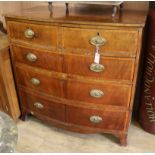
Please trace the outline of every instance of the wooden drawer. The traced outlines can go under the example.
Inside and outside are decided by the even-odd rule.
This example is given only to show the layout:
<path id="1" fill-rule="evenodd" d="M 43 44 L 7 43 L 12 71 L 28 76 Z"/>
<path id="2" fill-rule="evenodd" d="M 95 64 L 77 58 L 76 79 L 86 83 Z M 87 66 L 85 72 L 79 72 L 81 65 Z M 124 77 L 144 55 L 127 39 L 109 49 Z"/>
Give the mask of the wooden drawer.
<path id="1" fill-rule="evenodd" d="M 27 110 L 35 115 L 37 113 L 39 115 L 47 116 L 47 117 L 63 121 L 65 121 L 65 105 L 53 102 L 46 99 L 45 98 L 45 97 L 40 96 L 36 94 L 30 94 L 25 92 L 21 90 L 19 91 L 21 100 L 22 107 L 27 109 Z"/>
<path id="2" fill-rule="evenodd" d="M 44 68 L 45 69 L 49 69 L 49 70 L 61 72 L 62 70 L 62 56 L 57 53 L 42 51 L 38 50 L 34 50 L 30 48 L 21 47 L 19 46 L 14 46 L 13 44 L 12 48 L 13 52 L 13 57 L 14 61 L 30 65 L 36 67 Z"/>
<path id="3" fill-rule="evenodd" d="M 66 95 L 68 99 L 86 102 L 91 103 L 106 105 L 111 105 L 118 106 L 123 107 L 121 106 L 128 107 L 130 100 L 131 91 L 132 87 L 129 85 L 125 85 L 119 84 L 121 85 L 108 83 L 90 82 L 86 81 L 86 82 L 71 80 L 70 79 L 67 83 L 67 90 Z"/>
<path id="4" fill-rule="evenodd" d="M 57 35 L 57 27 L 55 26 L 40 25 L 34 24 L 18 22 L 10 21 L 8 23 L 7 21 L 8 27 L 8 31 L 11 38 L 14 39 L 22 41 L 24 41 L 31 44 L 30 47 L 33 43 L 34 44 L 45 46 L 52 46 L 56 47 L 57 45 L 58 40 Z M 29 31 L 29 36 L 26 37 L 25 35 L 26 31 Z M 32 38 L 29 37 L 31 34 Z M 33 37 L 32 34 L 32 33 L 34 33 Z"/>
<path id="5" fill-rule="evenodd" d="M 65 54 L 64 57 L 65 68 L 67 73 L 91 77 L 96 79 L 111 80 L 123 80 L 132 81 L 133 79 L 134 69 L 135 59 L 121 58 L 103 57 L 101 57 L 100 64 L 104 66 L 103 70 L 97 70 L 93 71 L 90 69 L 91 65 L 94 61 L 94 56 L 75 55 L 69 54 Z M 95 72 L 98 71 L 100 72 Z"/>
<path id="6" fill-rule="evenodd" d="M 95 128 L 100 128 L 104 130 L 124 130 L 126 122 L 125 124 L 125 122 L 127 115 L 127 113 L 126 112 L 112 111 L 108 111 L 88 109 L 76 107 L 71 106 L 67 106 L 66 109 L 66 119 L 68 123 L 70 123 L 78 125 L 90 127 Z"/>
<path id="7" fill-rule="evenodd" d="M 30 67 L 25 67 L 21 65 L 21 66 L 16 67 L 16 74 L 17 84 L 20 85 L 24 86 L 28 88 L 30 88 L 43 93 L 49 94 L 49 95 L 61 97 L 63 93 L 62 92 L 62 84 L 60 79 L 52 74 L 51 72 L 43 70 Z"/>
<path id="8" fill-rule="evenodd" d="M 120 29 L 122 30 L 116 29 L 92 29 L 86 28 L 88 29 L 80 28 L 74 28 L 64 27 L 63 30 L 63 37 L 62 35 L 63 43 L 63 47 L 66 48 L 74 48 L 73 52 L 77 50 L 75 49 L 89 49 L 90 52 L 94 52 L 95 48 L 94 46 L 90 44 L 90 39 L 95 36 L 96 36 L 99 31 L 100 36 L 105 38 L 106 39 L 106 43 L 101 48 L 101 53 L 108 52 L 116 53 L 119 52 L 123 52 L 135 54 L 137 51 L 138 38 L 139 32 L 136 30 L 126 30 Z"/>

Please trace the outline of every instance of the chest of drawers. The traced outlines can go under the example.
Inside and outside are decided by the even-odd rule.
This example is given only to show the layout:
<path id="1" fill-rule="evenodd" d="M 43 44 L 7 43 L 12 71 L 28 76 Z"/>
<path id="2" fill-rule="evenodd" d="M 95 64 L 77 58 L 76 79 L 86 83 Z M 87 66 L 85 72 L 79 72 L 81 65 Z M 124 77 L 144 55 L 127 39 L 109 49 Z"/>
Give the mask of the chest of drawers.
<path id="1" fill-rule="evenodd" d="M 122 13 L 122 18 L 115 21 L 106 14 L 96 15 L 92 15 L 89 9 L 85 16 L 79 9 L 73 8 L 70 9 L 70 15 L 65 14 L 65 8 L 55 8 L 53 14 L 49 14 L 47 8 L 40 7 L 6 16 L 7 28 L 10 40 L 12 60 L 22 114 L 22 120 L 27 114 L 31 114 L 42 120 L 66 129 L 83 133 L 87 133 L 104 132 L 113 134 L 120 139 L 120 144 L 127 145 L 127 132 L 131 117 L 135 91 L 136 82 L 139 64 L 143 30 L 145 23 L 145 12 L 134 12 L 128 11 Z M 96 68 L 94 65 L 95 45 L 94 47 L 89 40 L 96 39 L 94 43 L 99 43 L 106 40 L 105 44 L 99 48 L 100 57 L 100 61 Z M 101 42 L 97 38 L 101 39 Z"/>

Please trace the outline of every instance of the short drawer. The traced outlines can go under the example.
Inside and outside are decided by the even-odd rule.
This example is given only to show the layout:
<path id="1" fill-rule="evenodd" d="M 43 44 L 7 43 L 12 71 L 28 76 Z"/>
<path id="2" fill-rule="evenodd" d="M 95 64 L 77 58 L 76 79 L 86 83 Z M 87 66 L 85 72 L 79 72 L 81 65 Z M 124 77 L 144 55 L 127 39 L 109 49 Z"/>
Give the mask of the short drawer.
<path id="1" fill-rule="evenodd" d="M 59 78 L 58 78 L 51 73 L 51 72 L 43 70 L 30 67 L 27 67 L 19 66 L 17 67 L 16 68 L 16 77 L 17 84 L 25 87 L 30 88 L 37 91 L 48 94 L 54 96 L 56 96 L 61 97 L 63 93 L 62 92 L 62 84 Z"/>
<path id="2" fill-rule="evenodd" d="M 13 57 L 14 61 L 22 63 L 36 67 L 39 67 L 45 69 L 49 69 L 49 70 L 61 72 L 62 70 L 62 56 L 57 53 L 43 51 L 31 49 L 32 48 L 27 48 L 13 45 L 12 48 Z"/>
<path id="3" fill-rule="evenodd" d="M 74 28 L 64 27 L 63 30 L 63 37 L 62 35 L 63 42 L 63 46 L 65 49 L 68 48 L 72 48 L 74 49 L 73 52 L 77 49 L 89 49 L 90 52 L 94 52 L 95 48 L 94 46 L 90 44 L 90 41 L 92 37 L 97 36 L 97 34 L 98 32 L 100 36 L 106 40 L 105 44 L 102 46 L 101 47 L 100 51 L 101 53 L 110 52 L 115 53 L 119 52 L 123 52 L 128 53 L 135 54 L 137 50 L 138 42 L 139 38 L 138 37 L 139 32 L 136 30 L 132 30 L 120 29 L 122 30 L 116 29 L 92 29 L 86 28 L 88 29 L 80 28 Z"/>
<path id="4" fill-rule="evenodd" d="M 64 57 L 64 59 L 66 71 L 69 74 L 74 74 L 78 75 L 91 77 L 96 79 L 109 80 L 116 80 L 120 81 L 121 80 L 131 81 L 133 80 L 134 70 L 135 59 L 121 58 L 103 57 L 101 57 L 99 65 L 94 64 L 94 56 L 87 56 L 79 55 L 65 54 Z"/>
<path id="5" fill-rule="evenodd" d="M 75 100 L 84 102 L 97 104 L 106 105 L 121 106 L 119 107 L 125 106 L 123 107 L 128 107 L 130 101 L 131 89 L 132 88 L 130 85 L 116 84 L 107 83 L 91 82 L 85 81 L 84 83 L 83 81 L 69 80 L 67 83 L 67 98 L 71 100 Z"/>
<path id="6" fill-rule="evenodd" d="M 20 22 L 8 21 L 7 26 L 8 24 L 8 31 L 11 38 L 11 39 L 15 39 L 17 40 L 26 42 L 32 44 L 42 45 L 43 46 L 56 47 L 57 45 L 58 40 L 57 35 L 57 27 L 55 26 L 51 26 L 35 24 Z"/>
<path id="7" fill-rule="evenodd" d="M 33 95 L 25 92 L 21 90 L 19 91 L 21 100 L 22 107 L 26 108 L 29 112 L 35 115 L 36 114 L 49 117 L 50 118 L 56 119 L 58 120 L 65 121 L 65 105 L 58 103 L 56 103 L 52 101 L 45 99 L 43 97 L 33 93 Z"/>
<path id="8" fill-rule="evenodd" d="M 127 115 L 127 113 L 126 112 L 112 111 L 105 111 L 89 109 L 76 107 L 71 106 L 67 106 L 66 109 L 66 119 L 68 123 L 79 125 L 87 127 L 95 128 L 99 128 L 105 130 L 124 130 L 125 126 L 125 122 Z"/>

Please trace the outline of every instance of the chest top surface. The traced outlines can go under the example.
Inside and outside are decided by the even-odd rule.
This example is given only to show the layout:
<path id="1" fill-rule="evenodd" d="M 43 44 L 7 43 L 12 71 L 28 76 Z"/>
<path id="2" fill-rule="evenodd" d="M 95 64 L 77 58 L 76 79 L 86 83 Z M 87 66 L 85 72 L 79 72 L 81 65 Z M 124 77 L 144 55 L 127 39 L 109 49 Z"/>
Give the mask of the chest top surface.
<path id="1" fill-rule="evenodd" d="M 53 13 L 52 13 L 48 10 L 48 6 L 44 6 L 36 7 L 29 9 L 25 10 L 21 10 L 13 13 L 7 14 L 5 14 L 5 17 L 14 19 L 19 20 L 38 21 L 48 23 L 56 23 L 77 24 L 81 24 L 88 25 L 86 24 L 92 25 L 113 26 L 124 26 L 139 27 L 143 27 L 145 24 L 147 12 L 145 11 L 141 11 L 121 10 L 123 11 L 117 13 L 116 17 L 112 18 L 111 13 L 111 9 L 105 9 L 101 7 L 96 7 L 92 5 L 91 7 L 86 7 L 85 5 L 81 7 L 77 6 L 70 6 L 69 8 L 69 12 L 67 15 L 65 6 L 53 6 Z"/>

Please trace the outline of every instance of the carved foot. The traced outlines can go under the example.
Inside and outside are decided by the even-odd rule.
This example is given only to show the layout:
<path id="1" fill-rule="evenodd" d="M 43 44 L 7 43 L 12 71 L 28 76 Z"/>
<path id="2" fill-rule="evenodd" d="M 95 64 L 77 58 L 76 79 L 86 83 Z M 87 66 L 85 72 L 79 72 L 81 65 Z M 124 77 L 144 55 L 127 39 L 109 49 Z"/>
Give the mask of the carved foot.
<path id="1" fill-rule="evenodd" d="M 120 134 L 119 137 L 121 147 L 122 146 L 127 146 L 127 134 Z"/>
<path id="2" fill-rule="evenodd" d="M 26 110 L 23 109 L 21 112 L 20 120 L 21 119 L 23 121 L 25 121 L 27 117 L 27 115 L 28 115 Z"/>

